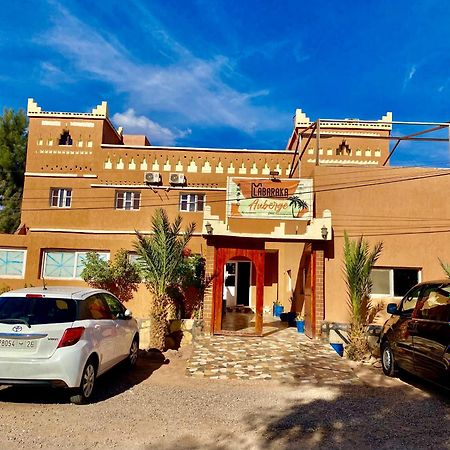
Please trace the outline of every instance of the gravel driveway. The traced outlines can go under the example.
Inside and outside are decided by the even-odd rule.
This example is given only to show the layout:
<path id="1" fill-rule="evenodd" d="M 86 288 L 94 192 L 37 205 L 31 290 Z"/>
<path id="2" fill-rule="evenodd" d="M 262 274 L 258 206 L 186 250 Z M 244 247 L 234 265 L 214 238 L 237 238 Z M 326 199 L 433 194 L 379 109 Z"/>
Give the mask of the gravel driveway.
<path id="1" fill-rule="evenodd" d="M 356 368 L 362 383 L 357 385 L 305 383 L 301 385 L 264 380 L 214 380 L 185 377 L 186 359 L 182 353 L 171 352 L 165 355 L 171 360 L 166 364 L 144 354 L 135 370 L 130 373 L 117 368 L 99 380 L 97 393 L 93 404 L 84 406 L 71 406 L 62 392 L 44 389 L 0 388 L 0 448 L 6 450 L 38 448 L 51 449 L 63 448 L 82 449 L 88 448 L 165 449 L 312 449 L 417 448 L 450 449 L 450 414 L 448 397 L 423 385 L 419 389 L 399 380 L 390 380 L 370 368 Z"/>

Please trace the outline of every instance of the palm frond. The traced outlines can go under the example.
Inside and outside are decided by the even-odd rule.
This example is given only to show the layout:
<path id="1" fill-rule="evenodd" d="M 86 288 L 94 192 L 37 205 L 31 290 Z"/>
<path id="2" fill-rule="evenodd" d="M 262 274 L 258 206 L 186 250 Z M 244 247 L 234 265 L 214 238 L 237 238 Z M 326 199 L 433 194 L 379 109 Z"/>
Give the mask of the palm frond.
<path id="1" fill-rule="evenodd" d="M 450 278 L 450 264 L 443 261 L 439 258 L 438 257 L 441 266 L 444 271 L 445 272 L 447 277 Z"/>
<path id="2" fill-rule="evenodd" d="M 357 240 L 351 241 L 345 231 L 344 233 L 344 266 L 343 268 L 347 291 L 348 296 L 347 300 L 353 321 L 360 324 L 366 319 L 367 311 L 367 303 L 370 297 L 372 288 L 371 273 L 373 267 L 379 257 L 383 247 L 382 242 L 378 242 L 371 251 L 368 243 L 361 235 Z"/>

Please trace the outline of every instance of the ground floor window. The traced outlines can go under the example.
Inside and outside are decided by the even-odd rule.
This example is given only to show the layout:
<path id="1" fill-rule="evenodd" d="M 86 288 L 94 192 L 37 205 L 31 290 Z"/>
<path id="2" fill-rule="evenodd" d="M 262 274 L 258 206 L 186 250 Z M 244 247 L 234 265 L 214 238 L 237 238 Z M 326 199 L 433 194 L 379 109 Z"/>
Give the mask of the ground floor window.
<path id="1" fill-rule="evenodd" d="M 49 251 L 45 251 L 43 255 L 43 260 L 42 277 L 50 279 L 81 279 L 81 273 L 84 268 L 84 259 L 89 251 L 73 251 L 51 250 Z M 109 252 L 97 252 L 102 260 L 109 260 Z"/>
<path id="2" fill-rule="evenodd" d="M 25 271 L 26 250 L 18 249 L 0 249 L 0 277 L 9 278 L 23 278 Z"/>
<path id="3" fill-rule="evenodd" d="M 420 281 L 420 269 L 402 268 L 374 268 L 372 271 L 371 278 L 373 283 L 372 292 L 373 295 L 381 295 L 395 297 L 403 297 L 408 291 L 412 287 Z"/>

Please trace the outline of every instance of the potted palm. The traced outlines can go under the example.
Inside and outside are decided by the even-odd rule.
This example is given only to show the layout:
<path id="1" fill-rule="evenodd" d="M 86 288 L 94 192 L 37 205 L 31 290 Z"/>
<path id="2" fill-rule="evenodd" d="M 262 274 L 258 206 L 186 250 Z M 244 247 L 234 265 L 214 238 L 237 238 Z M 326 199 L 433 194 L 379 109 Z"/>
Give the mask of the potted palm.
<path id="1" fill-rule="evenodd" d="M 304 326 L 305 324 L 304 319 L 304 315 L 301 313 L 297 313 L 296 318 L 296 323 L 297 331 L 300 333 L 304 333 Z"/>

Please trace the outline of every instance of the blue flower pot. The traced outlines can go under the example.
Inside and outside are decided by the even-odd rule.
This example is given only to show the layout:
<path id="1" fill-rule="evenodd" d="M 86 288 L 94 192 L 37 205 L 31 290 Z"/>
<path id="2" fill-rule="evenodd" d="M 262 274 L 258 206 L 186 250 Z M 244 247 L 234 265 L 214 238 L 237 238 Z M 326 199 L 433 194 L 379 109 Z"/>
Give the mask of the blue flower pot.
<path id="1" fill-rule="evenodd" d="M 342 343 L 330 343 L 331 346 L 336 352 L 340 357 L 343 357 L 344 351 L 344 347 Z"/>
<path id="2" fill-rule="evenodd" d="M 284 308 L 282 305 L 274 305 L 273 311 L 273 315 L 276 317 L 280 317 L 281 313 L 283 312 Z"/>
<path id="3" fill-rule="evenodd" d="M 296 323 L 297 331 L 300 333 L 304 333 L 304 320 L 297 320 Z"/>

